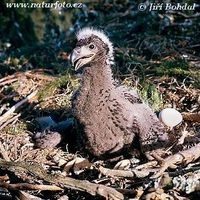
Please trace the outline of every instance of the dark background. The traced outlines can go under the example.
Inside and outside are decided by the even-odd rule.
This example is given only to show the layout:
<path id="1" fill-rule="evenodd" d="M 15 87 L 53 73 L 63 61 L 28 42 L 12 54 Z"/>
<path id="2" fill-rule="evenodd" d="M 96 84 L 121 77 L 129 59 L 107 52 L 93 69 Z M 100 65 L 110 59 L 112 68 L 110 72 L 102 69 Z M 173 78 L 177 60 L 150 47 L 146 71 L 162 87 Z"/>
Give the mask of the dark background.
<path id="1" fill-rule="evenodd" d="M 1 69 L 0 76 L 4 76 L 18 70 L 25 70 L 39 68 L 54 68 L 58 74 L 65 70 L 65 66 L 70 67 L 69 63 L 62 63 L 57 57 L 59 52 L 62 51 L 69 53 L 73 49 L 75 42 L 75 32 L 82 27 L 89 26 L 93 26 L 104 30 L 110 37 L 114 44 L 116 52 L 117 68 L 123 74 L 132 69 L 142 67 L 144 62 L 154 61 L 158 60 L 161 61 L 161 65 L 156 65 L 151 70 L 157 75 L 176 73 L 188 73 L 188 60 L 194 59 L 197 66 L 194 71 L 199 69 L 198 67 L 200 35 L 200 6 L 197 2 L 195 11 L 166 11 L 164 8 L 160 11 L 149 11 L 148 8 L 144 11 L 138 11 L 138 4 L 143 1 L 119 0 L 111 1 L 107 0 L 103 1 L 83 1 L 82 8 L 55 9 L 41 8 L 29 9 L 31 8 L 6 8 L 6 3 L 11 2 L 19 2 L 17 1 L 2 0 L 0 4 L 0 59 Z M 191 6 L 195 1 L 167 1 L 170 2 L 187 3 Z M 4 62 L 9 56 L 12 62 L 7 66 Z M 152 2 L 157 1 L 144 1 L 147 6 Z M 28 60 L 24 66 L 23 62 L 24 58 Z M 142 72 L 145 73 L 146 69 L 143 67 Z M 21 2 L 30 2 L 25 0 L 20 1 Z M 18 63 L 22 64 L 19 67 Z M 174 68 L 177 68 L 175 73 Z M 167 56 L 171 58 L 166 59 Z"/>

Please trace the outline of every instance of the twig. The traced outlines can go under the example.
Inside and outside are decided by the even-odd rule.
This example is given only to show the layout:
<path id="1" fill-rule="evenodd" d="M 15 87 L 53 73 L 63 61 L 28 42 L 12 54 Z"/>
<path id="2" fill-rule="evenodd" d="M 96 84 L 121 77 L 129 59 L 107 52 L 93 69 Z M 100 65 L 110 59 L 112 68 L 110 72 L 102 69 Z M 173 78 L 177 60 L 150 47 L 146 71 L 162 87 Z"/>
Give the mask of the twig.
<path id="1" fill-rule="evenodd" d="M 158 172 L 151 177 L 152 178 L 157 178 L 163 174 L 166 169 L 171 168 L 176 168 L 176 164 L 187 164 L 193 161 L 194 161 L 200 157 L 200 143 L 198 143 L 198 144 L 191 148 L 177 153 L 173 155 L 169 156 L 163 160 L 162 164 L 161 162 L 161 167 Z"/>
<path id="2" fill-rule="evenodd" d="M 1 130 L 7 126 L 7 125 L 11 123 L 17 119 L 21 116 L 20 112 L 19 114 L 15 116 L 8 120 L 0 126 L 0 130 Z"/>
<path id="3" fill-rule="evenodd" d="M 5 176 L 0 176 L 0 181 L 5 181 L 9 180 L 9 179 L 8 175 L 3 175 Z"/>
<path id="4" fill-rule="evenodd" d="M 0 79 L 0 85 L 4 85 L 9 83 L 10 80 L 10 83 L 18 80 L 18 77 L 24 76 L 24 75 L 30 78 L 35 78 L 48 81 L 51 81 L 55 79 L 53 76 L 50 76 L 42 74 L 39 72 L 43 72 L 45 71 L 50 72 L 50 70 L 29 70 L 31 71 L 22 72 L 18 72 L 13 75 L 10 75 Z"/>
<path id="5" fill-rule="evenodd" d="M 36 196 L 35 196 L 23 191 L 17 190 L 11 190 L 10 193 L 12 194 L 12 198 L 13 196 L 15 200 L 44 200 L 40 198 Z"/>
<path id="6" fill-rule="evenodd" d="M 10 84 L 18 80 L 17 78 L 13 78 L 13 79 L 3 81 L 5 82 L 0 82 L 0 86 L 7 85 L 5 84 Z"/>
<path id="7" fill-rule="evenodd" d="M 145 177 L 149 175 L 149 171 L 147 170 L 141 170 L 143 171 L 135 170 L 118 170 L 105 168 L 101 166 L 98 168 L 100 172 L 101 173 L 106 176 L 115 177 L 131 178 L 135 177 L 140 178 L 141 178 Z"/>
<path id="8" fill-rule="evenodd" d="M 187 128 L 187 124 L 186 124 L 181 132 L 182 135 L 181 136 L 178 140 L 178 141 L 177 145 L 184 144 L 185 138 L 190 135 L 192 135 L 185 129 Z"/>
<path id="9" fill-rule="evenodd" d="M 159 161 L 150 161 L 148 162 L 135 167 L 135 169 L 140 170 L 147 169 L 157 166 L 158 162 Z"/>
<path id="10" fill-rule="evenodd" d="M 32 78 L 48 81 L 52 81 L 56 79 L 52 76 L 49 76 L 38 73 L 35 73 L 35 74 L 30 71 L 26 71 L 28 72 L 25 72 L 25 76 L 30 77 L 28 78 Z"/>
<path id="11" fill-rule="evenodd" d="M 182 113 L 183 117 L 183 119 L 188 121 L 195 122 L 200 122 L 200 111 L 196 113 Z"/>
<path id="12" fill-rule="evenodd" d="M 10 79 L 13 79 L 17 76 L 15 75 L 11 75 L 7 76 L 3 78 L 0 79 L 0 83 L 1 83 Z"/>
<path id="13" fill-rule="evenodd" d="M 6 150 L 5 150 L 1 141 L 0 142 L 0 152 L 2 156 L 6 161 L 10 161 L 10 159 L 8 155 Z"/>
<path id="14" fill-rule="evenodd" d="M 88 181 L 82 180 L 78 180 L 68 177 L 64 177 L 57 175 L 48 174 L 41 166 L 36 163 L 20 162 L 11 162 L 13 161 L 8 162 L 4 160 L 0 159 L 0 167 L 14 172 L 18 174 L 18 176 L 21 174 L 28 173 L 33 175 L 45 181 L 56 185 L 73 189 L 81 191 L 87 192 L 94 196 L 96 195 L 100 195 L 101 196 L 106 198 L 104 199 L 115 200 L 123 200 L 124 198 L 123 194 L 122 194 L 116 190 L 116 189 L 99 184 L 95 184 Z"/>
<path id="15" fill-rule="evenodd" d="M 12 190 L 34 190 L 49 191 L 63 191 L 63 189 L 57 186 L 49 185 L 38 185 L 34 184 L 22 183 L 13 184 L 9 184 L 5 182 L 0 182 L 0 187 L 7 188 L 5 189 Z"/>
<path id="16" fill-rule="evenodd" d="M 18 108 L 31 99 L 36 96 L 36 95 L 38 91 L 37 90 L 33 92 L 25 98 L 13 106 L 5 113 L 1 116 L 0 117 L 0 125 L 1 125 L 15 112 Z"/>
<path id="17" fill-rule="evenodd" d="M 125 189 L 117 188 L 116 190 L 125 195 L 131 195 L 129 196 L 133 197 L 137 195 L 137 190 L 129 189 Z"/>

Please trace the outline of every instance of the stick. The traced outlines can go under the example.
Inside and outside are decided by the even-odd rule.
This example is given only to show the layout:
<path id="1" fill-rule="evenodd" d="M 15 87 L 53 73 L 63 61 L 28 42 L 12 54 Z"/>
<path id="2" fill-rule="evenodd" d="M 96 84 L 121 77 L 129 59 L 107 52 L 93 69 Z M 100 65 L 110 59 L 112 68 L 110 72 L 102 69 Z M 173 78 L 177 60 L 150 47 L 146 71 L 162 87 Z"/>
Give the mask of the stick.
<path id="1" fill-rule="evenodd" d="M 176 164 L 187 164 L 193 161 L 194 161 L 200 157 L 200 143 L 198 143 L 198 144 L 191 148 L 183 151 L 181 151 L 164 159 L 161 165 L 161 167 L 158 172 L 151 177 L 152 178 L 157 178 L 163 175 L 164 171 L 169 168 L 176 168 Z"/>
<path id="2" fill-rule="evenodd" d="M 5 182 L 0 182 L 0 187 L 7 188 L 5 189 L 12 190 L 34 190 L 49 191 L 63 191 L 63 189 L 57 186 L 49 185 L 38 185 L 34 184 L 22 183 L 13 184 L 9 184 Z"/>
<path id="3" fill-rule="evenodd" d="M 3 78 L 0 79 L 0 83 L 1 83 L 7 80 L 11 79 L 16 78 L 16 75 L 11 75 L 7 76 Z"/>
<path id="4" fill-rule="evenodd" d="M 10 83 L 16 81 L 18 80 L 18 77 L 25 76 L 29 77 L 30 78 L 35 78 L 48 81 L 51 81 L 55 79 L 53 76 L 50 76 L 43 74 L 37 72 L 44 72 L 44 71 L 44 70 L 28 70 L 30 71 L 24 72 L 18 72 L 13 75 L 10 75 L 0 79 L 0 85 L 4 85 L 9 83 L 9 82 L 6 81 L 11 81 Z M 48 71 L 50 70 L 45 70 L 45 71 Z"/>
<path id="5" fill-rule="evenodd" d="M 11 123 L 17 119 L 21 116 L 20 112 L 19 114 L 15 116 L 8 120 L 0 126 L 0 130 L 1 130 L 7 126 L 7 125 Z"/>
<path id="6" fill-rule="evenodd" d="M 105 168 L 101 166 L 99 168 L 100 173 L 101 173 L 106 176 L 115 177 L 131 178 L 135 177 L 139 178 L 143 178 L 149 175 L 149 171 L 147 170 L 141 170 L 143 171 L 135 170 L 118 170 Z"/>
<path id="7" fill-rule="evenodd" d="M 10 159 L 8 155 L 6 150 L 5 150 L 3 145 L 1 141 L 0 142 L 0 152 L 2 156 L 6 161 L 10 161 Z"/>
<path id="8" fill-rule="evenodd" d="M 56 79 L 52 76 L 49 76 L 38 73 L 35 74 L 30 71 L 27 72 L 26 71 L 24 75 L 30 78 L 33 78 L 42 80 L 49 81 L 49 82 L 54 80 Z"/>
<path id="9" fill-rule="evenodd" d="M 116 189 L 99 184 L 92 183 L 88 181 L 84 180 L 78 180 L 68 177 L 64 177 L 59 175 L 55 175 L 49 174 L 38 164 L 37 163 L 19 162 L 14 162 L 12 161 L 8 162 L 4 160 L 0 159 L 0 167 L 8 170 L 12 171 L 20 176 L 19 174 L 29 173 L 45 181 L 56 185 L 81 191 L 87 192 L 94 196 L 99 195 L 105 198 L 105 199 L 114 200 L 124 200 L 124 195 L 119 192 Z"/>
<path id="10" fill-rule="evenodd" d="M 38 91 L 37 90 L 33 92 L 25 98 L 13 106 L 5 113 L 1 116 L 0 117 L 0 125 L 4 123 L 18 108 L 31 99 L 36 96 L 36 95 Z"/>
<path id="11" fill-rule="evenodd" d="M 36 196 L 35 196 L 23 191 L 17 190 L 10 190 L 10 192 L 13 198 L 11 199 L 20 200 L 44 200 L 40 198 Z"/>
<path id="12" fill-rule="evenodd" d="M 3 82 L 0 83 L 0 87 L 1 86 L 12 83 L 18 80 L 17 78 L 12 78 L 14 79 L 7 80 Z"/>
<path id="13" fill-rule="evenodd" d="M 3 175 L 5 176 L 0 176 L 0 181 L 8 181 L 9 179 L 8 175 Z"/>
<path id="14" fill-rule="evenodd" d="M 183 119 L 188 121 L 195 122 L 200 122 L 200 111 L 196 113 L 185 113 L 187 112 L 183 113 L 182 112 L 183 118 Z"/>

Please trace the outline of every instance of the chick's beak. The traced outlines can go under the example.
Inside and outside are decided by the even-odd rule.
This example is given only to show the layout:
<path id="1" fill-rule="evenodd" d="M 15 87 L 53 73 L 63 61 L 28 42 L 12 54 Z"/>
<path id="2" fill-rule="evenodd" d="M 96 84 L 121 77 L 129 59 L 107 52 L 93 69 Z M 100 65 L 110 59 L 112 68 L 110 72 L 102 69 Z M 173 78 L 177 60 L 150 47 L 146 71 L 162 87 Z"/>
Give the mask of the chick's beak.
<path id="1" fill-rule="evenodd" d="M 71 54 L 70 61 L 71 59 L 72 66 L 74 66 L 75 70 L 76 71 L 82 67 L 84 65 L 90 62 L 92 59 L 94 55 L 94 53 L 93 53 L 86 48 L 84 47 L 76 47 Z"/>

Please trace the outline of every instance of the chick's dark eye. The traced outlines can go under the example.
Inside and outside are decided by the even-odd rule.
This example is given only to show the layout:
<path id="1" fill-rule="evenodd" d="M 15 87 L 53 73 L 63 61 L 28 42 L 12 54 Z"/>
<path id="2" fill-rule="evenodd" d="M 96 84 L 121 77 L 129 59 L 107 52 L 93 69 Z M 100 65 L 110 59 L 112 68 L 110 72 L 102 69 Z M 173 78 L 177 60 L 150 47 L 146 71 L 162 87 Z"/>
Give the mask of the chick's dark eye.
<path id="1" fill-rule="evenodd" d="M 95 46 L 92 44 L 90 45 L 89 46 L 90 49 L 94 49 Z"/>

